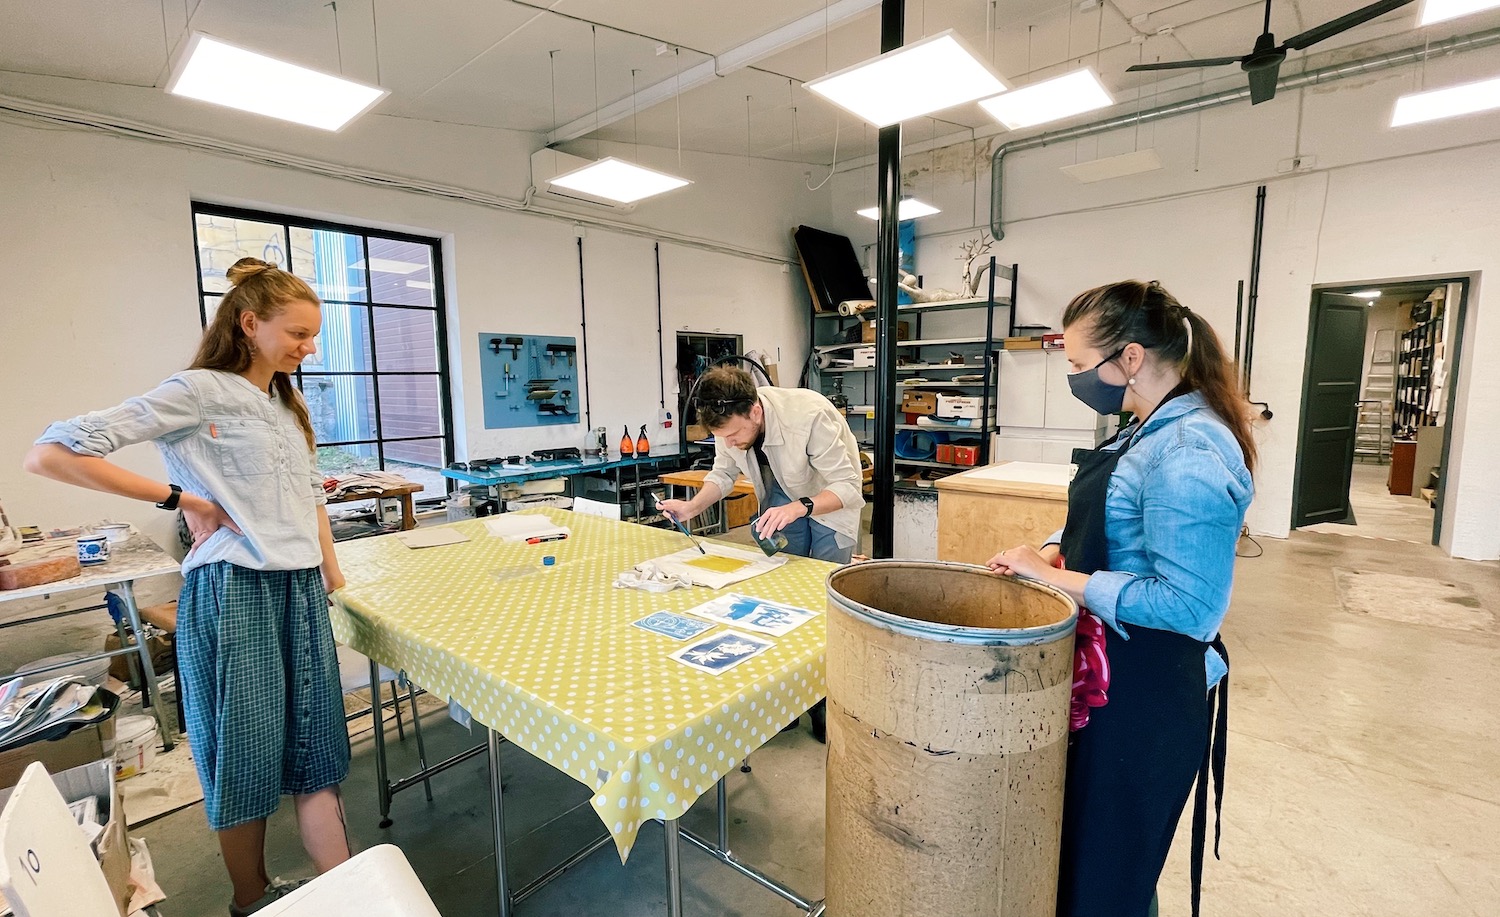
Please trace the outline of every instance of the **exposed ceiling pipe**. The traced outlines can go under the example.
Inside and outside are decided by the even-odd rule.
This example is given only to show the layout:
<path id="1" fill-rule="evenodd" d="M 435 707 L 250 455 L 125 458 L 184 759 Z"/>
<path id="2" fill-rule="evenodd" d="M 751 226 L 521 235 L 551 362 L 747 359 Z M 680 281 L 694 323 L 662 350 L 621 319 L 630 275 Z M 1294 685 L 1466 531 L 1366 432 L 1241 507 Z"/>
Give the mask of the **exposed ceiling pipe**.
<path id="1" fill-rule="evenodd" d="M 727 76 L 858 16 L 879 5 L 881 0 L 835 0 L 823 10 L 811 13 L 776 29 L 758 36 L 683 70 L 680 74 L 651 85 L 555 128 L 547 136 L 548 146 L 584 136 L 717 78 Z"/>
<path id="2" fill-rule="evenodd" d="M 996 241 L 1005 238 L 1002 222 L 1004 159 L 1010 153 L 1026 150 L 1226 105 L 1250 97 L 1248 85 L 1129 114 L 1110 117 L 1097 121 L 1006 143 L 997 147 L 992 157 L 990 230 Z M 1277 91 L 1300 88 L 1376 72 L 1438 56 L 1477 49 L 1500 43 L 1500 27 L 1327 67 L 1279 79 Z"/>

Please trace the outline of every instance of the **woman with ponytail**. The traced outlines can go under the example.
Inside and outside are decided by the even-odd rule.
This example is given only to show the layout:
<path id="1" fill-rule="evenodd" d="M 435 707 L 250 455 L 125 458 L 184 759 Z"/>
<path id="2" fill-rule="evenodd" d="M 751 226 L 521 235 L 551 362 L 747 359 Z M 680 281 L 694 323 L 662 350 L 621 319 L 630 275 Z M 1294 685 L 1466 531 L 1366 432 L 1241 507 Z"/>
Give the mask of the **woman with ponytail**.
<path id="1" fill-rule="evenodd" d="M 1248 407 L 1213 328 L 1157 284 L 1126 280 L 1077 295 L 1063 313 L 1064 338 L 1073 395 L 1101 414 L 1129 411 L 1131 420 L 1118 435 L 1095 450 L 1075 450 L 1066 526 L 1039 551 L 1028 546 L 1010 547 L 989 560 L 992 570 L 1034 578 L 1064 590 L 1086 610 L 1080 624 L 1080 650 L 1088 643 L 1085 665 L 1074 676 L 1092 682 L 1083 717 L 1076 708 L 1066 776 L 1057 913 L 1063 917 L 1146 917 L 1176 828 L 1196 777 L 1198 789 L 1193 820 L 1192 912 L 1198 914 L 1209 774 L 1222 790 L 1227 709 L 1227 653 L 1217 635 L 1230 601 L 1236 544 L 1253 491 L 1254 449 Z"/>
<path id="2" fill-rule="evenodd" d="M 193 543 L 182 564 L 184 581 L 177 609 L 179 691 L 210 827 L 216 832 L 233 886 L 230 917 L 254 913 L 301 884 L 268 877 L 263 860 L 266 819 L 278 808 L 281 795 L 293 795 L 303 843 L 318 872 L 326 872 L 350 856 L 338 787 L 348 773 L 350 753 L 326 595 L 342 585 L 315 457 L 315 440 L 306 405 L 290 377 L 312 352 L 321 324 L 320 301 L 306 282 L 263 261 L 244 257 L 226 272 L 231 283 L 189 367 L 150 392 L 111 408 L 51 424 L 26 457 L 27 470 L 58 481 L 145 501 L 182 513 Z M 126 471 L 106 458 L 120 447 L 150 440 L 159 447 L 171 484 Z"/>

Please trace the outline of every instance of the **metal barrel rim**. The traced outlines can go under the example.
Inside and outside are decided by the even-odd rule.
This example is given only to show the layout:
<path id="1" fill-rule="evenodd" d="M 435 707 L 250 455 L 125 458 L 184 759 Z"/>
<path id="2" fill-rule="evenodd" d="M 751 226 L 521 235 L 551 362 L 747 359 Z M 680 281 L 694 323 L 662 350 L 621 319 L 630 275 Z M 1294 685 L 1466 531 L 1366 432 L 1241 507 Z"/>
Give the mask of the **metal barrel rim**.
<path id="1" fill-rule="evenodd" d="M 1079 612 L 1077 603 L 1063 591 L 1033 579 L 1022 577 L 1014 578 L 1030 587 L 1049 593 L 1062 600 L 1069 609 L 1068 615 L 1056 623 L 1020 628 L 992 628 L 952 625 L 909 618 L 869 606 L 849 598 L 837 589 L 837 580 L 843 576 L 852 575 L 878 567 L 910 567 L 930 570 L 935 568 L 982 573 L 988 576 L 996 576 L 984 566 L 952 562 L 903 559 L 875 560 L 844 566 L 832 571 L 825 580 L 825 587 L 832 604 L 842 612 L 878 628 L 898 634 L 963 645 L 1026 646 L 1048 643 L 1072 634 L 1075 630 Z"/>

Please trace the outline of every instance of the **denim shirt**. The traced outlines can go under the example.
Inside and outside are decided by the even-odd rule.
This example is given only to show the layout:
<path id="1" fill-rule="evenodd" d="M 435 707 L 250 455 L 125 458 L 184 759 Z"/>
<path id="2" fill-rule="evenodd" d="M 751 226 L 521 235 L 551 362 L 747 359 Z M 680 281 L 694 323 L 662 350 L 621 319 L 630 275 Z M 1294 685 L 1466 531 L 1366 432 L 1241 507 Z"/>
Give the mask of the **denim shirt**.
<path id="1" fill-rule="evenodd" d="M 172 376 L 154 390 L 110 408 L 51 424 L 36 443 L 58 443 L 81 455 L 102 457 L 127 445 L 154 440 L 163 458 L 170 480 L 189 493 L 219 503 L 245 534 L 241 535 L 222 527 L 187 556 L 182 565 L 183 573 L 221 560 L 254 570 L 293 570 L 317 567 L 322 562 L 317 507 L 326 501 L 315 459 L 290 407 L 238 374 L 209 370 L 188 370 Z"/>
<path id="2" fill-rule="evenodd" d="M 1127 640 L 1120 623 L 1181 633 L 1206 642 L 1216 637 L 1229 606 L 1238 538 L 1254 488 L 1240 447 L 1231 430 L 1196 391 L 1162 404 L 1142 426 L 1130 425 L 1118 442 L 1134 441 L 1109 480 L 1106 503 L 1107 568 L 1092 574 L 1085 589 L 1085 605 Z M 1209 649 L 1206 661 L 1207 684 L 1215 685 L 1227 670 L 1218 653 Z"/>

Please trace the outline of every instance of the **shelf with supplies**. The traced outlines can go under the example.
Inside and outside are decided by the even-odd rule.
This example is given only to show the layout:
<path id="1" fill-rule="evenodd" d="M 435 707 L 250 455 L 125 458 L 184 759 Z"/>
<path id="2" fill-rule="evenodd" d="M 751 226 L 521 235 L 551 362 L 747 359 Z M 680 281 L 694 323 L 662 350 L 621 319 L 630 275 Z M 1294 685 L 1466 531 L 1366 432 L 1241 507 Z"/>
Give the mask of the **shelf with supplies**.
<path id="1" fill-rule="evenodd" d="M 1441 377 L 1436 377 L 1435 371 L 1443 360 L 1444 332 L 1443 301 L 1432 302 L 1430 316 L 1400 335 L 1397 352 L 1393 411 L 1389 422 L 1392 434 L 1413 433 L 1417 428 L 1436 424 L 1439 412 L 1433 402 L 1443 397 Z"/>
<path id="2" fill-rule="evenodd" d="M 1018 272 L 1016 265 L 1000 265 L 990 259 L 987 297 L 898 305 L 899 337 L 894 344 L 907 362 L 895 367 L 899 380 L 895 418 L 877 418 L 873 409 L 878 378 L 871 363 L 873 340 L 849 341 L 849 337 L 873 338 L 873 310 L 850 316 L 816 312 L 809 321 L 814 356 L 808 371 L 808 386 L 823 393 L 844 412 L 863 449 L 876 437 L 877 423 L 890 423 L 895 431 L 898 477 L 909 478 L 915 473 L 956 472 L 988 463 L 994 423 L 997 358 L 1007 337 L 1015 333 L 1014 303 Z M 917 416 L 971 418 L 973 426 L 950 423 L 918 424 Z M 936 379 L 911 382 L 910 375 L 943 374 Z M 945 460 L 958 449 L 959 461 Z M 956 381 L 954 376 L 972 376 L 973 380 Z"/>

